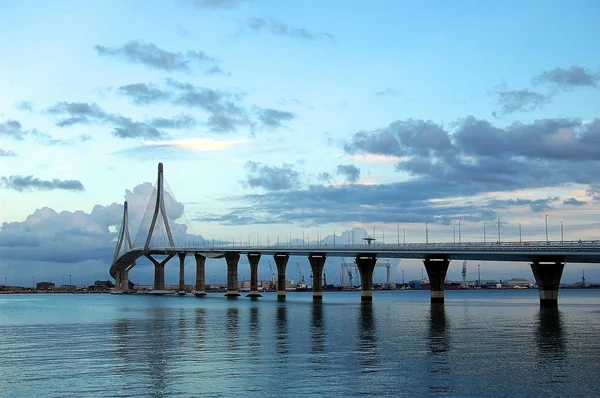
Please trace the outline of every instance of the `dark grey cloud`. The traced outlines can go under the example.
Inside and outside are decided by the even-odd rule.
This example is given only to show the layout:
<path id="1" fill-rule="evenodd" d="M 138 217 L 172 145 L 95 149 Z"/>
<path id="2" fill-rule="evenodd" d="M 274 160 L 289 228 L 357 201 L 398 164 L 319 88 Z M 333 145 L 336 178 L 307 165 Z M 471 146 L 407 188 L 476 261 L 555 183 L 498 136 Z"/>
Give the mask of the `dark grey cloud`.
<path id="1" fill-rule="evenodd" d="M 270 19 L 260 18 L 252 18 L 247 21 L 246 26 L 247 28 L 256 33 L 263 31 L 265 31 L 278 36 L 283 36 L 293 38 L 297 38 L 305 40 L 316 40 L 323 39 L 334 40 L 334 36 L 332 34 L 324 32 L 317 33 L 309 31 L 305 28 L 297 28 L 287 24 Z"/>
<path id="2" fill-rule="evenodd" d="M 318 181 L 329 182 L 332 178 L 331 174 L 327 172 L 322 172 L 317 175 L 317 179 Z"/>
<path id="3" fill-rule="evenodd" d="M 201 8 L 230 8 L 241 4 L 246 2 L 250 2 L 252 0 L 190 0 L 194 5 Z"/>
<path id="4" fill-rule="evenodd" d="M 346 179 L 348 182 L 353 183 L 357 182 L 360 177 L 360 169 L 353 165 L 338 165 L 337 168 L 337 173 L 343 175 Z"/>
<path id="5" fill-rule="evenodd" d="M 578 65 L 574 65 L 568 68 L 561 68 L 559 67 L 548 71 L 544 71 L 534 78 L 532 82 L 535 84 L 547 84 L 552 85 L 564 90 L 567 89 L 579 87 L 598 87 L 598 83 L 600 80 L 600 73 L 594 73 L 588 69 Z"/>
<path id="6" fill-rule="evenodd" d="M 22 111 L 28 112 L 32 112 L 33 110 L 33 104 L 29 101 L 21 101 L 16 103 L 15 104 L 15 108 Z"/>
<path id="7" fill-rule="evenodd" d="M 128 62 L 145 65 L 149 67 L 170 72 L 175 71 L 192 72 L 198 69 L 203 69 L 207 74 L 219 73 L 223 72 L 219 66 L 217 60 L 201 51 L 173 52 L 161 49 L 153 43 L 147 43 L 140 41 L 130 41 L 119 47 L 111 48 L 99 45 L 94 46 L 99 56 L 109 56 L 123 59 Z"/>
<path id="8" fill-rule="evenodd" d="M 380 97 L 385 96 L 395 96 L 400 94 L 400 91 L 393 88 L 387 87 L 385 89 L 377 92 L 376 95 Z"/>
<path id="9" fill-rule="evenodd" d="M 283 164 L 281 167 L 264 165 L 259 162 L 249 161 L 244 165 L 247 172 L 246 180 L 242 181 L 241 182 L 243 186 L 251 188 L 263 188 L 272 191 L 278 191 L 291 189 L 299 185 L 299 173 L 292 168 L 292 165 L 288 164 Z"/>
<path id="10" fill-rule="evenodd" d="M 192 117 L 185 115 L 179 115 L 172 118 L 160 118 L 160 117 L 152 119 L 149 123 L 152 127 L 158 128 L 169 129 L 178 129 L 191 128 L 196 125 L 196 121 Z"/>
<path id="11" fill-rule="evenodd" d="M 282 126 L 282 122 L 291 120 L 295 117 L 293 113 L 268 108 L 266 109 L 258 109 L 257 111 L 259 120 L 266 126 L 272 128 L 277 128 Z"/>
<path id="12" fill-rule="evenodd" d="M 16 157 L 17 155 L 15 152 L 8 150 L 9 151 L 5 150 L 4 151 L 1 147 L 0 150 L 0 157 Z"/>
<path id="13" fill-rule="evenodd" d="M 315 225 L 339 222 L 431 223 L 446 224 L 458 219 L 468 222 L 494 222 L 504 208 L 512 206 L 527 206 L 534 212 L 544 212 L 563 202 L 559 197 L 503 200 L 487 199 L 475 199 L 458 204 L 451 199 L 477 196 L 489 192 L 504 192 L 559 187 L 569 184 L 584 184 L 590 187 L 587 193 L 591 200 L 600 201 L 600 176 L 596 171 L 600 166 L 600 122 L 583 123 L 575 119 L 543 119 L 530 123 L 516 123 L 502 128 L 472 117 L 467 117 L 453 124 L 452 132 L 435 123 L 417 120 L 397 121 L 382 129 L 356 133 L 344 146 L 347 153 L 354 154 L 394 155 L 403 158 L 396 165 L 397 170 L 408 173 L 411 178 L 393 183 L 366 185 L 350 184 L 333 186 L 326 183 L 331 176 L 324 172 L 316 178 L 326 184 L 312 185 L 305 189 L 291 187 L 280 191 L 231 197 L 222 200 L 242 200 L 245 205 L 235 207 L 224 213 L 198 213 L 198 219 L 231 225 L 259 223 L 298 223 L 304 225 Z M 261 170 L 259 164 L 250 164 L 252 170 Z M 566 203 L 575 203 L 567 198 Z"/>
<path id="14" fill-rule="evenodd" d="M 108 125 L 112 127 L 112 134 L 117 137 L 122 138 L 143 138 L 157 140 L 169 137 L 159 129 L 169 129 L 188 128 L 195 125 L 195 120 L 189 116 L 181 115 L 170 118 L 156 118 L 152 119 L 148 122 L 135 121 L 130 118 L 115 114 L 110 114 L 104 111 L 101 107 L 94 103 L 59 102 L 47 109 L 47 112 L 58 117 L 55 124 L 60 127 L 64 127 L 79 124 L 85 124 Z"/>
<path id="15" fill-rule="evenodd" d="M 25 176 L 12 175 L 8 177 L 0 177 L 0 185 L 7 189 L 12 189 L 20 192 L 30 190 L 60 190 L 83 191 L 85 190 L 83 184 L 77 180 L 61 180 L 57 179 L 47 180 L 42 180 L 31 175 Z"/>
<path id="16" fill-rule="evenodd" d="M 580 201 L 575 198 L 569 198 L 563 201 L 564 206 L 565 205 L 577 206 L 581 206 L 587 204 L 587 202 L 585 201 Z"/>
<path id="17" fill-rule="evenodd" d="M 22 141 L 26 135 L 30 133 L 29 131 L 23 130 L 22 126 L 20 122 L 12 119 L 8 119 L 8 120 L 0 124 L 0 136 L 4 136 L 16 139 L 17 140 Z"/>
<path id="18" fill-rule="evenodd" d="M 500 107 L 499 112 L 502 114 L 507 114 L 517 112 L 529 112 L 540 108 L 550 102 L 552 98 L 552 94 L 545 94 L 533 91 L 530 89 L 521 89 L 517 90 L 497 91 L 494 93 L 497 97 L 497 105 Z"/>
<path id="19" fill-rule="evenodd" d="M 170 94 L 154 86 L 141 83 L 132 84 L 119 87 L 116 91 L 117 93 L 131 98 L 135 104 L 142 105 L 159 102 L 169 99 Z"/>
<path id="20" fill-rule="evenodd" d="M 173 105 L 193 109 L 198 109 L 207 113 L 207 118 L 204 123 L 212 132 L 221 133 L 228 133 L 235 132 L 241 127 L 248 127 L 252 129 L 258 125 L 270 129 L 281 127 L 283 122 L 294 119 L 295 115 L 290 112 L 268 108 L 264 109 L 257 106 L 252 107 L 253 112 L 249 111 L 242 103 L 245 94 L 236 91 L 218 90 L 197 86 L 171 79 L 166 79 L 166 87 L 160 88 L 150 84 L 140 83 L 119 87 L 117 93 L 129 97 L 135 104 L 142 105 L 168 102 Z M 189 127 L 193 124 L 191 119 L 187 124 L 183 123 L 183 127 Z M 257 119 L 253 118 L 256 114 Z"/>

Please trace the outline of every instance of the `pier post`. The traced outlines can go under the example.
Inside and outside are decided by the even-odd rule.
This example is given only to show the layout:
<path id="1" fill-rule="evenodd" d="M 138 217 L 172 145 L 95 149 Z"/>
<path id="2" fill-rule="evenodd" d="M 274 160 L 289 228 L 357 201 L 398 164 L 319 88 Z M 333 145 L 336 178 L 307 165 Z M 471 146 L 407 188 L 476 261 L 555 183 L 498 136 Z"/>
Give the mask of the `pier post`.
<path id="1" fill-rule="evenodd" d="M 549 262 L 533 261 L 530 265 L 537 284 L 540 300 L 540 306 L 544 308 L 558 308 L 558 291 L 561 277 L 563 272 L 564 266 L 564 262 Z"/>
<path id="2" fill-rule="evenodd" d="M 181 252 L 179 253 L 178 254 L 180 263 L 179 274 L 179 288 L 178 295 L 184 295 L 186 294 L 185 287 L 185 262 L 186 252 Z"/>
<path id="3" fill-rule="evenodd" d="M 248 253 L 247 256 L 250 266 L 250 292 L 246 297 L 255 298 L 262 297 L 262 295 L 258 293 L 258 267 L 261 255 L 260 253 Z"/>
<path id="4" fill-rule="evenodd" d="M 115 287 L 117 291 L 121 291 L 122 288 L 121 283 L 121 271 L 116 271 L 115 276 Z"/>
<path id="5" fill-rule="evenodd" d="M 373 277 L 373 273 L 376 263 L 377 259 L 376 255 L 370 254 L 357 254 L 355 261 L 360 274 L 361 280 L 361 301 L 372 301 Z"/>
<path id="6" fill-rule="evenodd" d="M 273 256 L 277 267 L 278 276 L 277 279 L 277 298 L 283 301 L 286 297 L 286 268 L 289 258 L 289 254 L 276 254 Z"/>
<path id="7" fill-rule="evenodd" d="M 424 259 L 423 262 L 430 282 L 431 298 L 431 303 L 444 303 L 444 285 L 450 260 L 446 259 L 432 259 Z"/>
<path id="8" fill-rule="evenodd" d="M 129 281 L 128 277 L 129 269 L 130 266 L 129 266 L 121 272 L 121 282 L 120 280 L 121 285 L 120 287 L 122 292 L 126 293 L 129 292 Z"/>
<path id="9" fill-rule="evenodd" d="M 225 257 L 227 265 L 227 291 L 225 295 L 226 297 L 233 298 L 240 296 L 238 285 L 238 264 L 240 257 L 239 253 L 226 253 Z"/>
<path id="10" fill-rule="evenodd" d="M 308 256 L 309 264 L 310 262 L 313 278 L 313 287 L 312 285 L 313 293 L 313 301 L 321 301 L 323 297 L 322 274 L 326 259 L 326 255 L 312 255 L 312 254 Z"/>
<path id="11" fill-rule="evenodd" d="M 164 268 L 166 264 L 174 255 L 172 254 L 167 255 L 167 257 L 160 262 L 152 257 L 148 254 L 144 255 L 153 263 L 155 267 L 154 282 L 154 291 L 165 291 L 165 279 Z"/>
<path id="12" fill-rule="evenodd" d="M 195 290 L 194 295 L 197 297 L 201 297 L 206 295 L 205 288 L 205 263 L 206 257 L 205 257 L 198 253 L 194 253 L 196 264 L 196 279 Z"/>

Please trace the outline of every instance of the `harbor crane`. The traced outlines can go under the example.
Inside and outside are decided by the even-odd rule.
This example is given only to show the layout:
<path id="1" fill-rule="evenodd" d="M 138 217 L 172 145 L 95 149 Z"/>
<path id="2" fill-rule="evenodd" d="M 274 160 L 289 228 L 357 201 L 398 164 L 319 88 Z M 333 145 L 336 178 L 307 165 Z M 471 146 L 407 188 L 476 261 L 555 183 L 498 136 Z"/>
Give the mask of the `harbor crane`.
<path id="1" fill-rule="evenodd" d="M 269 260 L 268 264 L 271 272 L 271 284 L 270 289 L 273 290 L 276 288 L 276 277 L 271 264 L 270 260 Z"/>

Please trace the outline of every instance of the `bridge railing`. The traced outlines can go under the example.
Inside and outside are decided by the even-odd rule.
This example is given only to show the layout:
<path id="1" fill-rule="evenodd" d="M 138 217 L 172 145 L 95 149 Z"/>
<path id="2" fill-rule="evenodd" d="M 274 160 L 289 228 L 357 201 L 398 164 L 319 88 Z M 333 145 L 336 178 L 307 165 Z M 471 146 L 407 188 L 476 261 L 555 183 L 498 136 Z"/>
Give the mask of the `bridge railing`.
<path id="1" fill-rule="evenodd" d="M 433 252 L 448 251 L 487 251 L 491 252 L 500 251 L 575 251 L 579 252 L 586 251 L 600 251 L 600 240 L 554 241 L 501 242 L 472 242 L 450 243 L 382 243 L 360 244 L 285 244 L 251 245 L 234 244 L 227 242 L 212 242 L 207 240 L 203 242 L 186 242 L 177 248 L 172 248 L 161 246 L 149 246 L 155 250 L 172 250 L 183 249 L 203 251 L 235 250 L 246 251 L 256 250 L 281 251 L 291 250 L 296 251 L 383 251 L 429 251 Z"/>

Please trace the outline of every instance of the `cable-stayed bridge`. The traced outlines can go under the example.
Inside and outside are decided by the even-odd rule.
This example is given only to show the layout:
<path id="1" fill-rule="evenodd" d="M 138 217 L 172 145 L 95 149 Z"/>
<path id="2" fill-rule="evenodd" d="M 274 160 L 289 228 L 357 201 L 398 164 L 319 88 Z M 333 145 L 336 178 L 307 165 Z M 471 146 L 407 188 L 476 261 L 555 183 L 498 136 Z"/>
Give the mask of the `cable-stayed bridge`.
<path id="1" fill-rule="evenodd" d="M 176 242 L 169 221 L 170 204 L 176 203 L 171 192 L 165 193 L 163 165 L 159 162 L 157 184 L 151 196 L 134 240 L 130 236 L 128 202 L 124 203 L 124 211 L 110 273 L 115 280 L 119 291 L 128 291 L 128 274 L 141 256 L 149 259 L 155 267 L 154 287 L 153 294 L 165 294 L 164 268 L 168 261 L 177 255 L 180 267 L 179 279 L 180 293 L 184 293 L 184 260 L 187 255 L 193 255 L 196 261 L 195 296 L 205 296 L 205 258 L 224 258 L 227 266 L 227 297 L 239 297 L 237 275 L 240 256 L 246 255 L 250 264 L 251 290 L 249 297 L 260 297 L 258 290 L 258 264 L 261 256 L 272 256 L 277 267 L 277 296 L 283 300 L 286 295 L 285 283 L 286 267 L 290 256 L 308 256 L 313 276 L 313 300 L 322 300 L 322 273 L 327 257 L 353 257 L 360 274 L 363 302 L 372 300 L 372 277 L 377 258 L 401 258 L 422 259 L 430 281 L 431 302 L 444 302 L 444 283 L 450 260 L 509 261 L 529 262 L 538 286 L 541 307 L 557 307 L 559 285 L 565 263 L 600 263 L 600 245 L 595 241 L 496 242 L 489 243 L 475 242 L 448 243 L 374 244 L 369 240 L 364 244 L 291 244 L 269 243 L 265 245 L 207 241 L 195 235 L 185 235 L 183 242 Z"/>

